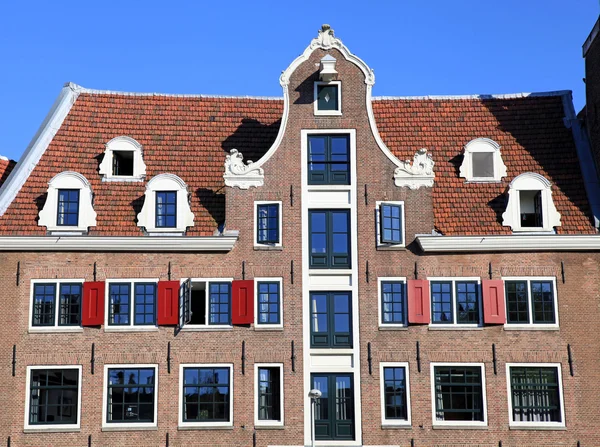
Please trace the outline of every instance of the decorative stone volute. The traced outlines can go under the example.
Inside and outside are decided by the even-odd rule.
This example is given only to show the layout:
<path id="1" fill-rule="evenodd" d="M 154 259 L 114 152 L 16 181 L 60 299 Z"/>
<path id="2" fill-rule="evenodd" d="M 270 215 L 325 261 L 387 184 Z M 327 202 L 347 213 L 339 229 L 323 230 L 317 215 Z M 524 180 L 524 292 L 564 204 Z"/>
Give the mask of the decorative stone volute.
<path id="1" fill-rule="evenodd" d="M 264 182 L 264 172 L 262 168 L 253 166 L 253 162 L 249 159 L 244 165 L 243 154 L 236 149 L 232 149 L 226 157 L 224 165 L 225 169 L 224 178 L 226 186 L 238 187 L 241 189 L 248 189 L 251 187 L 255 187 L 262 186 Z"/>
<path id="2" fill-rule="evenodd" d="M 414 190 L 420 188 L 421 186 L 428 187 L 432 187 L 434 182 L 435 173 L 433 172 L 434 162 L 431 155 L 427 153 L 427 149 L 423 148 L 415 153 L 412 164 L 410 160 L 401 161 L 399 167 L 395 169 L 394 177 L 396 186 L 407 187 Z"/>

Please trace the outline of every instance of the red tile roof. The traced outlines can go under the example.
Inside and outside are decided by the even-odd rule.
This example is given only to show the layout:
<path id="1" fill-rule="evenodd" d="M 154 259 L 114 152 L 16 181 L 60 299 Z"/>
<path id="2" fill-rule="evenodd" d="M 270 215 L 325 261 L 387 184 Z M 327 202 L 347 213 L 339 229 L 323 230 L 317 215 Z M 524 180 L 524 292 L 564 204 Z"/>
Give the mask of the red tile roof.
<path id="1" fill-rule="evenodd" d="M 223 163 L 226 153 L 233 148 L 241 149 L 246 159 L 258 160 L 274 141 L 279 127 L 284 101 L 277 99 L 223 98 L 85 93 L 80 95 L 42 158 L 0 221 L 0 234 L 45 234 L 45 228 L 37 226 L 37 215 L 44 202 L 48 181 L 57 173 L 68 169 L 80 172 L 89 180 L 95 195 L 97 226 L 90 229 L 90 235 L 141 235 L 135 219 L 142 206 L 145 183 L 102 182 L 98 172 L 98 163 L 107 141 L 124 134 L 133 137 L 143 145 L 148 178 L 163 172 L 172 172 L 184 179 L 192 193 L 191 203 L 196 225 L 188 230 L 189 236 L 211 235 L 224 219 Z M 417 149 L 425 147 L 434 155 L 436 177 L 433 192 L 436 229 L 445 234 L 509 234 L 511 229 L 501 226 L 501 215 L 505 208 L 504 197 L 509 182 L 518 174 L 528 171 L 539 172 L 553 183 L 553 198 L 563 220 L 558 233 L 594 233 L 571 132 L 563 125 L 564 112 L 560 96 L 516 98 L 514 99 L 379 99 L 372 103 L 381 136 L 392 152 L 401 159 L 411 158 Z M 464 144 L 477 137 L 491 138 L 500 144 L 503 158 L 508 170 L 508 177 L 498 184 L 467 184 L 458 175 Z"/>
<path id="2" fill-rule="evenodd" d="M 3 184 L 6 179 L 13 169 L 16 164 L 16 162 L 12 160 L 9 160 L 3 157 L 0 157 L 0 186 Z"/>

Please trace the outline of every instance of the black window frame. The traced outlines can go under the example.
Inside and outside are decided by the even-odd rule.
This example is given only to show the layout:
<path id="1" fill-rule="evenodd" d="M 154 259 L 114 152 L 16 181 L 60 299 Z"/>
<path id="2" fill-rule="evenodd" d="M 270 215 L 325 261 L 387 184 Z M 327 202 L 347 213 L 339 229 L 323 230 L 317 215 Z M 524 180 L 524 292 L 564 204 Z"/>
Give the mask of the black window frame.
<path id="1" fill-rule="evenodd" d="M 335 82 L 317 82 L 315 85 L 315 90 L 316 112 L 322 112 L 322 114 L 336 114 L 341 112 L 341 105 L 340 101 L 341 97 L 340 93 L 341 87 L 341 83 L 333 81 Z M 333 89 L 334 93 L 333 102 L 332 104 L 336 107 L 331 108 L 331 107 L 322 108 L 323 102 L 320 100 L 324 99 L 323 91 L 327 89 Z M 329 102 L 325 100 L 325 105 L 329 106 Z M 326 90 L 325 95 L 326 96 L 328 92 Z"/>
<path id="2" fill-rule="evenodd" d="M 478 280 L 457 278 L 458 279 L 444 279 L 442 280 L 430 279 L 431 305 L 431 325 L 477 326 L 483 325 L 482 312 L 482 298 L 481 287 Z M 469 301 L 469 296 L 475 293 L 475 310 L 470 309 L 466 311 L 467 316 L 476 315 L 476 320 L 468 319 L 464 318 L 465 311 L 461 311 L 461 305 L 466 303 L 468 308 L 472 301 Z M 446 304 L 450 304 L 450 320 L 446 321 L 436 318 L 436 314 L 442 315 L 446 313 L 444 309 Z M 460 285 L 474 286 L 474 291 L 463 292 L 458 290 Z M 449 291 L 434 291 L 434 287 L 440 285 L 449 285 Z M 467 300 L 462 303 L 460 298 L 464 295 Z M 436 305 L 442 305 L 442 310 L 436 310 Z M 448 302 L 444 296 L 449 294 L 450 298 Z M 441 300 L 436 300 L 437 295 L 440 295 Z"/>
<path id="3" fill-rule="evenodd" d="M 315 381 L 317 379 L 324 379 L 327 383 L 327 393 L 323 393 L 322 397 L 315 400 L 315 409 L 314 413 L 315 421 L 315 440 L 329 440 L 350 441 L 355 439 L 355 423 L 356 419 L 355 398 L 355 391 L 354 375 L 351 373 L 323 373 L 313 372 L 311 375 L 311 389 L 317 388 Z M 337 383 L 340 378 L 348 379 L 349 384 L 349 388 L 344 388 L 348 393 L 337 393 Z M 343 430 L 348 434 L 344 435 L 340 434 Z M 327 416 L 326 418 L 321 418 L 321 414 Z"/>
<path id="4" fill-rule="evenodd" d="M 450 425 L 470 424 L 487 425 L 486 403 L 484 398 L 485 388 L 485 371 L 483 366 L 477 365 L 451 364 L 432 364 L 432 371 L 433 403 L 434 423 Z M 440 398 L 445 405 L 443 395 L 450 396 L 449 409 L 439 408 Z M 446 419 L 446 414 L 464 415 L 471 413 L 471 418 L 452 418 Z M 469 395 L 471 396 L 471 408 L 468 408 L 466 402 Z M 460 404 L 462 399 L 465 408 L 457 408 L 454 404 Z M 479 378 L 479 383 L 469 379 L 466 377 Z M 467 376 L 468 372 L 474 373 L 476 370 L 478 375 Z M 480 419 L 476 418 L 476 414 L 480 414 Z M 477 398 L 478 409 L 475 404 Z M 462 380 L 459 379 L 458 375 L 462 376 Z M 442 380 L 446 376 L 448 380 Z"/>
<path id="5" fill-rule="evenodd" d="M 379 206 L 379 243 L 382 245 L 404 245 L 404 233 L 403 228 L 404 224 L 403 213 L 404 205 L 402 204 L 386 202 L 382 202 Z M 398 217 L 392 216 L 394 215 L 386 216 L 386 208 L 389 208 L 392 215 L 394 209 L 398 209 Z M 389 238 L 385 236 L 388 231 L 393 235 Z M 398 238 L 393 237 L 394 232 L 398 232 Z M 398 229 L 393 228 L 396 221 L 398 225 Z"/>
<path id="6" fill-rule="evenodd" d="M 555 326 L 558 324 L 558 306 L 557 291 L 555 285 L 555 280 L 550 278 L 515 278 L 504 280 L 506 304 L 506 325 Z M 551 320 L 539 319 L 539 309 L 543 316 L 551 315 Z M 551 297 L 550 301 L 544 301 L 544 293 L 551 293 Z M 542 289 L 540 292 L 534 291 L 534 284 L 539 284 Z M 544 292 L 543 287 L 548 286 L 549 290 Z M 551 304 L 551 308 L 548 311 L 547 306 Z M 536 310 L 536 304 L 540 305 Z"/>
<path id="7" fill-rule="evenodd" d="M 77 327 L 81 327 L 81 315 L 83 292 L 83 282 L 70 280 L 64 281 L 42 281 L 32 283 L 32 293 L 31 328 L 44 328 Z M 48 301 L 49 306 L 43 314 L 47 318 L 51 318 L 42 323 L 36 323 L 36 315 L 40 315 L 36 312 L 41 306 L 35 302 L 37 296 L 51 297 L 51 301 Z M 63 297 L 68 296 L 63 291 L 63 287 L 75 288 L 79 288 L 79 294 L 74 304 L 70 301 L 64 302 Z M 51 288 L 51 292 L 47 290 L 39 294 L 37 290 L 41 287 L 45 288 Z M 64 317 L 75 317 L 74 322 L 69 318 Z M 73 307 L 77 308 L 73 313 Z"/>
<path id="8" fill-rule="evenodd" d="M 309 185 L 351 185 L 351 159 L 350 134 L 309 134 L 307 137 L 307 181 Z M 324 138 L 324 149 L 323 160 L 314 161 L 311 152 L 311 140 L 320 138 Z M 346 139 L 346 160 L 333 160 L 338 156 L 342 154 L 334 154 L 332 148 L 332 139 L 339 139 Z M 347 169 L 343 170 L 334 169 L 334 166 L 340 166 L 345 164 Z M 314 165 L 324 165 L 324 169 L 313 169 Z"/>
<path id="9" fill-rule="evenodd" d="M 257 325 L 281 325 L 281 281 L 258 280 L 257 283 L 257 294 L 256 298 L 257 302 L 257 320 L 256 318 Z M 276 315 L 275 321 L 271 321 L 270 318 L 272 315 Z M 263 292 L 261 290 L 261 286 L 266 286 L 267 290 Z M 261 301 L 262 297 L 266 294 L 266 301 Z M 266 315 L 266 321 L 262 321 L 262 315 Z M 276 310 L 272 312 L 272 306 L 276 306 Z M 272 286 L 276 286 L 276 290 L 271 290 Z"/>
<path id="10" fill-rule="evenodd" d="M 157 283 L 153 282 L 134 282 L 133 285 L 132 295 L 133 301 L 131 321 L 134 326 L 149 326 L 156 325 L 157 307 Z M 144 291 L 139 295 L 144 296 L 143 303 L 138 302 L 138 287 L 144 287 Z M 137 322 L 137 318 L 140 314 L 144 316 L 144 322 L 140 323 Z M 144 306 L 144 311 L 139 313 L 137 309 L 138 305 Z M 147 287 L 152 287 L 152 291 L 148 293 Z M 152 317 L 148 323 L 147 316 Z M 148 297 L 152 297 L 151 302 L 148 301 Z M 151 310 L 147 311 L 150 306 Z"/>
<path id="11" fill-rule="evenodd" d="M 158 367 L 152 366 L 118 365 L 109 365 L 106 369 L 106 418 L 104 422 L 109 425 L 128 424 L 156 424 L 155 413 L 157 402 L 157 391 L 156 387 L 158 371 Z M 138 390 L 129 394 L 137 394 L 137 399 L 138 419 L 125 419 L 127 404 L 131 404 L 125 397 L 126 390 L 134 388 Z M 152 371 L 152 384 L 147 383 L 143 384 L 139 383 L 140 371 Z M 111 384 L 111 371 L 123 371 L 123 383 Z M 143 388 L 145 393 L 147 389 L 152 389 L 152 403 L 145 401 L 141 401 L 140 397 L 142 393 L 139 390 Z M 139 410 L 141 405 L 151 407 L 151 418 L 139 418 L 140 414 Z M 110 417 L 114 415 L 114 408 L 110 407 L 116 405 L 122 405 L 121 419 L 116 419 Z M 123 389 L 123 395 L 122 401 L 115 403 L 114 398 L 115 393 L 110 392 L 116 389 Z M 132 383 L 130 373 L 137 370 L 138 383 Z M 124 378 L 129 377 L 129 382 Z"/>
<path id="12" fill-rule="evenodd" d="M 60 282 L 58 285 L 58 326 L 81 326 L 82 303 L 83 297 L 83 283 L 71 282 Z M 63 291 L 63 287 L 69 287 L 71 293 L 67 294 L 71 297 L 75 295 L 72 289 L 78 287 L 79 289 L 78 302 L 74 303 L 72 301 L 73 298 L 66 298 L 63 303 L 63 297 L 67 296 Z M 68 322 L 69 320 L 68 316 L 76 316 L 76 322 Z M 63 322 L 66 315 L 67 317 L 67 323 Z M 73 311 L 73 307 L 75 307 L 76 311 Z"/>
<path id="13" fill-rule="evenodd" d="M 168 190 L 162 191 L 155 191 L 155 228 L 177 228 L 177 191 Z M 159 213 L 159 205 L 158 198 L 160 194 L 164 194 L 166 201 L 161 204 L 165 209 L 165 213 Z M 169 205 L 174 205 L 174 213 L 167 213 L 165 207 Z M 167 225 L 166 222 L 168 217 L 174 217 L 174 225 Z M 171 194 L 174 198 L 173 202 L 167 200 Z M 164 218 L 164 224 L 159 224 L 159 219 Z"/>
<path id="14" fill-rule="evenodd" d="M 310 268 L 321 269 L 347 269 L 351 268 L 351 241 L 351 225 L 350 210 L 346 209 L 309 209 L 309 264 Z M 337 253 L 333 251 L 334 241 L 334 234 L 346 234 L 347 253 Z M 313 254 L 313 235 L 325 234 L 325 253 Z M 333 218 L 334 214 L 345 214 L 347 232 L 333 231 Z M 325 214 L 325 232 L 317 232 L 313 230 L 312 216 L 319 213 Z"/>
<path id="15" fill-rule="evenodd" d="M 60 425 L 77 427 L 80 421 L 79 407 L 81 380 L 81 368 L 77 367 L 41 367 L 29 367 L 29 396 L 27 425 L 36 427 L 41 426 L 55 426 Z M 63 419 L 48 421 L 48 414 L 47 410 L 49 406 L 54 407 L 60 407 L 59 413 L 62 419 L 66 408 L 70 409 L 71 417 L 67 422 Z M 61 371 L 60 384 L 52 384 L 48 373 Z M 65 384 L 65 371 L 74 372 L 75 384 Z M 33 421 L 32 419 L 37 410 L 37 416 L 39 417 L 41 405 L 46 409 L 44 421 Z M 38 381 L 34 380 L 35 375 L 45 372 L 45 384 L 34 385 Z M 49 398 L 57 398 L 57 391 L 60 391 L 60 396 L 59 403 L 55 404 L 49 404 Z M 66 397 L 65 392 L 75 393 L 74 396 Z M 45 399 L 41 397 L 45 394 Z"/>
<path id="16" fill-rule="evenodd" d="M 107 326 L 112 327 L 130 327 L 133 331 L 137 327 L 149 327 L 156 326 L 157 322 L 158 290 L 158 286 L 156 282 L 144 281 L 112 281 L 108 280 L 108 307 Z M 144 304 L 138 302 L 138 295 L 137 290 L 138 286 L 149 287 L 153 288 L 153 294 L 143 293 L 144 299 Z M 127 290 L 127 302 L 123 303 L 113 304 L 113 295 L 125 296 L 125 293 L 120 293 L 124 286 Z M 137 315 L 152 315 L 151 322 L 137 323 Z M 120 322 L 116 323 L 113 321 L 115 316 L 123 317 L 127 317 L 126 322 Z M 113 287 L 119 287 L 119 294 L 113 294 Z M 146 298 L 150 296 L 153 296 L 153 302 L 148 302 Z M 138 312 L 138 306 L 143 306 L 143 312 Z M 115 306 L 119 306 L 119 312 L 115 312 Z M 128 311 L 122 311 L 121 306 L 125 307 Z M 148 311 L 148 306 L 153 309 Z"/>
<path id="17" fill-rule="evenodd" d="M 510 402 L 511 424 L 526 425 L 564 425 L 561 376 L 558 365 L 538 365 L 517 364 L 508 366 L 508 377 L 510 388 Z M 543 413 L 553 419 L 550 420 L 516 420 L 517 413 L 523 413 L 520 417 L 531 418 L 536 414 Z M 542 374 L 544 372 L 552 371 L 554 382 L 544 381 Z M 525 374 L 520 377 L 526 381 L 518 381 L 514 376 L 518 371 Z M 515 402 L 523 403 L 524 400 L 535 401 L 533 405 L 520 405 Z M 542 400 L 553 400 L 555 404 L 541 405 Z M 521 397 L 516 398 L 517 394 Z"/>
<path id="18" fill-rule="evenodd" d="M 273 203 L 262 203 L 256 204 L 256 238 L 257 244 L 266 245 L 277 245 L 281 243 L 280 215 L 281 209 L 280 203 L 275 202 Z M 270 235 L 272 230 L 276 230 L 276 237 L 271 239 Z M 267 227 L 261 228 L 262 223 L 266 224 Z M 276 216 L 270 215 L 273 210 Z M 266 214 L 264 217 L 261 215 L 264 211 Z M 274 220 L 275 227 L 271 228 Z"/>
<path id="19" fill-rule="evenodd" d="M 57 190 L 57 217 L 56 221 L 58 226 L 63 227 L 77 227 L 79 224 L 79 219 L 80 199 L 81 193 L 80 189 L 69 189 L 62 188 Z M 76 210 L 74 211 L 68 210 L 68 205 L 73 204 L 74 202 L 76 205 Z M 75 223 L 70 223 L 68 220 L 68 216 L 72 216 L 75 215 Z M 60 200 L 63 193 L 67 193 L 67 200 Z M 63 211 L 61 211 L 61 204 L 67 204 L 67 210 L 65 211 L 63 206 Z M 71 193 L 76 193 L 76 200 L 71 197 Z M 61 215 L 62 217 L 62 223 L 61 223 Z"/>
<path id="20" fill-rule="evenodd" d="M 381 309 L 380 316 L 381 326 L 394 326 L 392 325 L 407 326 L 407 315 L 406 282 L 403 280 L 381 279 L 380 284 L 380 305 Z M 386 293 L 391 295 L 391 301 L 385 301 Z M 391 314 L 391 319 L 386 322 L 386 314 Z M 386 291 L 386 287 L 391 287 L 393 290 Z M 386 310 L 386 305 L 391 306 L 390 310 Z M 400 314 L 400 318 L 396 319 L 396 314 Z"/>
<path id="21" fill-rule="evenodd" d="M 228 365 L 182 365 L 182 390 L 181 403 L 182 407 L 181 420 L 182 424 L 204 424 L 208 425 L 216 423 L 227 425 L 232 424 L 231 413 L 231 408 L 233 401 L 231 392 L 233 379 L 232 366 Z M 212 405 L 213 416 L 215 412 L 216 405 L 223 405 L 224 409 L 223 413 L 224 418 L 220 419 L 214 418 L 210 419 L 206 418 L 200 418 L 201 410 L 202 405 Z M 218 378 L 217 371 L 226 371 L 227 382 L 220 382 L 222 381 L 208 383 L 206 382 L 200 383 L 201 371 L 207 372 L 212 371 L 212 376 Z M 186 371 L 196 370 L 199 382 L 195 383 L 186 384 Z M 211 402 L 206 401 L 202 402 L 200 392 L 202 388 L 213 390 L 213 397 Z M 192 406 L 197 406 L 197 418 L 187 418 L 188 410 L 187 405 Z M 186 389 L 195 389 L 197 394 L 197 401 L 189 401 L 186 393 Z M 226 398 L 221 403 L 215 399 L 216 394 L 221 392 L 219 389 L 227 388 Z"/>
<path id="22" fill-rule="evenodd" d="M 231 325 L 232 294 L 231 296 L 232 289 L 231 282 L 225 281 L 211 281 L 207 282 L 208 287 L 206 291 L 207 309 L 206 321 L 208 325 Z M 216 305 L 219 306 L 219 310 L 215 312 L 211 309 L 212 305 Z M 213 321 L 213 315 L 219 315 L 218 321 Z M 214 286 L 218 286 L 219 290 L 214 292 L 211 290 Z M 217 302 L 212 299 L 217 297 L 212 295 L 214 293 L 219 296 Z M 221 290 L 222 286 L 227 286 L 227 292 Z M 227 305 L 226 311 L 223 311 L 222 305 Z M 224 296 L 227 297 L 226 301 L 222 301 Z M 222 316 L 226 317 L 225 321 L 222 320 Z"/>
<path id="23" fill-rule="evenodd" d="M 408 424 L 410 421 L 410 411 L 408 397 L 409 390 L 408 379 L 408 365 L 394 364 L 383 363 L 381 367 L 382 395 L 382 415 L 385 422 L 391 424 Z M 395 404 L 396 400 L 396 396 L 400 396 L 401 405 Z M 403 374 L 403 378 L 397 376 L 398 370 L 402 370 Z M 392 377 L 388 378 L 388 372 L 392 372 Z M 388 410 L 395 415 L 388 415 Z M 388 402 L 388 398 L 391 398 L 391 403 Z M 400 410 L 396 409 L 400 406 Z"/>
<path id="24" fill-rule="evenodd" d="M 256 369 L 257 393 L 255 397 L 257 400 L 257 420 L 264 424 L 273 423 L 278 423 L 282 422 L 282 409 L 281 400 L 283 389 L 282 391 L 281 381 L 283 373 L 283 369 L 281 365 L 263 365 L 259 364 Z M 268 377 L 264 378 L 261 373 L 262 369 L 268 373 Z"/>
<path id="25" fill-rule="evenodd" d="M 322 348 L 326 349 L 335 348 L 353 348 L 352 292 L 348 291 L 329 291 L 325 292 L 317 291 L 311 291 L 309 295 L 310 333 L 310 347 L 318 349 Z M 348 315 L 348 332 L 335 330 L 335 323 L 336 315 Z M 346 296 L 348 301 L 348 312 L 335 312 L 335 296 Z M 327 327 L 327 331 L 323 332 L 316 332 L 314 327 L 315 321 L 315 315 L 322 315 L 326 314 Z M 325 312 L 318 310 L 314 312 L 313 303 L 313 296 L 322 295 L 326 297 L 326 307 Z"/>

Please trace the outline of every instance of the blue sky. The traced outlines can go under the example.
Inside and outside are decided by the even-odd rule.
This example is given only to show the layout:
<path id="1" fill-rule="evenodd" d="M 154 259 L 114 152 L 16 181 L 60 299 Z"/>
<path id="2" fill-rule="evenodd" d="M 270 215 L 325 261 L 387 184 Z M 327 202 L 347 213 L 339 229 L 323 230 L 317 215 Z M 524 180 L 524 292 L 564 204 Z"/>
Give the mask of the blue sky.
<path id="1" fill-rule="evenodd" d="M 572 89 L 577 111 L 584 105 L 584 70 L 581 47 L 600 13 L 599 0 L 509 0 L 335 1 L 177 1 L 36 1 L 2 1 L 0 12 L 0 155 L 18 159 L 41 123 L 64 83 L 70 81 L 89 88 L 147 92 L 237 95 L 281 96 L 278 76 L 315 36 L 322 23 L 329 23 L 345 44 L 376 71 L 375 95 L 408 95 L 506 93 Z"/>

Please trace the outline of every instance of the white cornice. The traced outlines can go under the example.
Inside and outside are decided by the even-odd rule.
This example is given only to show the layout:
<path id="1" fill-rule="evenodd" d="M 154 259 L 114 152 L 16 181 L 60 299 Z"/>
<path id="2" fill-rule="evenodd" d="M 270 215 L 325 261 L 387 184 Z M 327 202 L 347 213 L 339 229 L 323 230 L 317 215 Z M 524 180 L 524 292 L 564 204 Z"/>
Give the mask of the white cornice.
<path id="1" fill-rule="evenodd" d="M 560 251 L 600 251 L 600 235 L 538 235 L 493 235 L 471 236 L 442 236 L 422 235 L 415 237 L 419 245 L 424 252 L 513 252 Z"/>
<path id="2" fill-rule="evenodd" d="M 162 237 L 158 236 L 142 237 L 61 236 L 16 237 L 9 236 L 0 238 L 0 251 L 35 251 L 56 252 L 67 251 L 130 252 L 187 252 L 212 251 L 227 252 L 231 250 L 237 241 L 237 236 L 180 237 Z"/>

